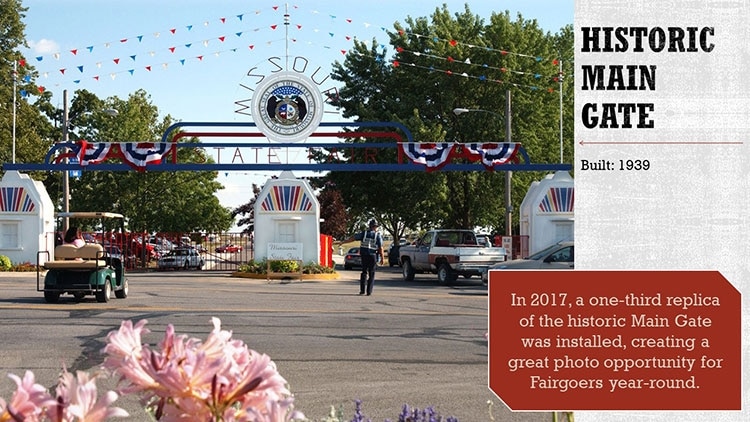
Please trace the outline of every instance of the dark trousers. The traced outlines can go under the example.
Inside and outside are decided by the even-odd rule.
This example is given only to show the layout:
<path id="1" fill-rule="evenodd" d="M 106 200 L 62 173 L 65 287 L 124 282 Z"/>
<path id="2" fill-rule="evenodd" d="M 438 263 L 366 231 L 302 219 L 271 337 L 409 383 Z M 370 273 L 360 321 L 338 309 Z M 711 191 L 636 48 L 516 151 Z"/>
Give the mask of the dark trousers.
<path id="1" fill-rule="evenodd" d="M 361 255 L 362 267 L 362 271 L 360 277 L 360 292 L 361 294 L 366 292 L 368 295 L 372 293 L 373 288 L 376 264 L 376 255 Z"/>

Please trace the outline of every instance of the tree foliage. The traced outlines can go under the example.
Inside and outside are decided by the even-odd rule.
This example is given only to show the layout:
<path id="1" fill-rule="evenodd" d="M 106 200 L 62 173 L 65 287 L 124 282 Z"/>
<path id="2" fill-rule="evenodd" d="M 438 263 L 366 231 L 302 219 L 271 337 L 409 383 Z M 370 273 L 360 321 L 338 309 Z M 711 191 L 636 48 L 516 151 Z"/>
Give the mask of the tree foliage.
<path id="1" fill-rule="evenodd" d="M 70 209 L 74 211 L 111 211 L 121 213 L 128 218 L 129 228 L 134 231 L 159 232 L 186 232 L 227 230 L 232 225 L 232 217 L 228 209 L 222 207 L 214 193 L 223 187 L 216 180 L 216 172 L 203 171 L 187 172 L 123 172 L 85 171 L 80 179 L 70 181 Z M 83 139 L 94 142 L 158 142 L 163 134 L 173 122 L 171 116 L 160 118 L 158 110 L 150 101 L 149 97 L 144 90 L 137 91 L 124 100 L 114 97 L 102 100 L 86 90 L 77 91 L 70 108 L 70 140 Z M 177 148 L 179 163 L 201 162 L 205 158 L 200 150 Z M 108 110 L 117 110 L 117 116 L 107 114 Z M 180 142 L 199 142 L 195 138 Z"/>
<path id="2" fill-rule="evenodd" d="M 511 142 L 521 142 L 534 163 L 556 163 L 560 161 L 559 144 L 559 96 L 557 59 L 563 59 L 563 74 L 572 74 L 573 42 L 572 26 L 563 27 L 558 34 L 545 33 L 534 20 L 524 19 L 520 14 L 513 20 L 508 12 L 492 14 L 488 23 L 471 13 L 468 4 L 462 12 L 452 15 L 444 4 L 429 17 L 406 18 L 404 24 L 396 23 L 389 40 L 393 55 L 375 39 L 368 43 L 357 41 L 343 62 L 334 64 L 333 79 L 343 83 L 336 104 L 342 108 L 344 116 L 361 122 L 392 121 L 403 123 L 411 132 L 416 142 L 505 142 L 506 98 L 511 97 Z M 380 217 L 386 230 L 400 238 L 404 227 L 418 229 L 432 226 L 504 228 L 504 171 L 491 172 L 393 172 L 389 173 L 333 172 L 326 177 L 340 190 L 352 221 L 361 221 L 370 216 Z M 565 162 L 572 161 L 572 130 L 573 86 L 568 83 L 563 86 Z M 545 175 L 514 172 L 513 177 L 513 203 L 516 212 L 530 183 Z M 453 114 L 455 108 L 480 109 L 491 113 Z M 368 142 L 368 139 L 352 139 L 348 142 Z"/>
<path id="3" fill-rule="evenodd" d="M 60 133 L 45 116 L 44 112 L 51 109 L 49 101 L 52 94 L 34 83 L 36 75 L 34 68 L 26 62 L 18 48 L 26 45 L 24 34 L 25 26 L 22 21 L 28 8 L 23 7 L 20 0 L 0 1 L 0 82 L 0 145 L 0 162 L 23 162 L 40 162 L 53 142 L 60 139 Z M 31 176 L 38 180 L 45 177 L 45 173 L 35 173 Z M 15 119 L 13 113 L 15 101 Z"/>

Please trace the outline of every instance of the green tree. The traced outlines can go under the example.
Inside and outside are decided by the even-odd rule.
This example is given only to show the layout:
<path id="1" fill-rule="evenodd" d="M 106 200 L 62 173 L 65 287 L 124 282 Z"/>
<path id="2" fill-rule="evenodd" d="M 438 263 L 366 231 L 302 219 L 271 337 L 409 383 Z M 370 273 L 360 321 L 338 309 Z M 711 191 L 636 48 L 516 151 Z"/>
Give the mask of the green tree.
<path id="1" fill-rule="evenodd" d="M 253 183 L 252 188 L 252 193 L 253 195 L 250 201 L 232 210 L 231 214 L 233 218 L 240 216 L 240 218 L 237 223 L 238 227 L 244 227 L 242 233 L 248 234 L 254 232 L 254 214 L 255 204 L 262 189 L 257 184 Z"/>
<path id="2" fill-rule="evenodd" d="M 563 58 L 564 72 L 571 75 L 573 50 L 573 26 L 567 26 L 555 35 L 543 32 L 535 20 L 528 20 L 519 15 L 513 20 L 508 12 L 492 14 L 488 23 L 471 13 L 468 4 L 461 13 L 452 14 L 444 4 L 428 18 L 407 18 L 404 25 L 396 23 L 388 41 L 395 52 L 392 56 L 374 39 L 370 45 L 358 41 L 342 63 L 334 63 L 333 78 L 343 83 L 337 103 L 343 110 L 343 115 L 361 122 L 392 121 L 403 123 L 412 133 L 416 142 L 505 142 L 505 103 L 508 91 L 512 97 L 511 141 L 522 143 L 534 163 L 559 163 L 559 103 L 557 59 Z M 486 226 L 497 230 L 504 227 L 504 172 L 371 173 L 333 172 L 327 177 L 339 186 L 350 216 L 354 220 L 374 214 L 389 224 L 385 228 L 396 236 L 399 227 L 390 220 L 403 222 L 408 227 L 418 229 L 430 226 L 463 227 Z M 545 175 L 514 172 L 513 179 L 513 204 L 516 211 L 530 182 Z M 573 100 L 571 83 L 566 83 L 563 91 L 565 116 L 572 116 Z M 564 127 L 566 143 L 565 161 L 572 161 L 572 119 Z M 485 110 L 493 113 L 468 113 L 458 116 L 452 111 L 459 107 Z M 367 142 L 362 139 L 352 139 L 348 142 Z"/>
<path id="3" fill-rule="evenodd" d="M 74 211 L 108 211 L 119 212 L 127 217 L 129 228 L 134 231 L 159 232 L 186 232 L 227 230 L 231 227 L 232 217 L 229 210 L 221 206 L 214 193 L 223 187 L 216 180 L 216 172 L 202 171 L 189 172 L 85 171 L 80 179 L 70 181 L 70 209 Z M 114 97 L 102 100 L 86 90 L 77 91 L 70 108 L 70 140 L 85 139 L 91 142 L 159 142 L 164 131 L 174 122 L 170 115 L 160 119 L 158 109 L 151 104 L 149 96 L 142 90 L 137 91 L 124 100 Z M 184 148 L 177 148 L 177 159 L 179 163 L 196 163 L 206 159 L 202 151 Z M 111 115 L 108 110 L 117 110 L 117 115 Z M 195 143 L 195 138 L 180 141 Z"/>
<path id="4" fill-rule="evenodd" d="M 36 76 L 34 68 L 28 64 L 17 48 L 27 45 L 23 33 L 25 26 L 22 21 L 27 10 L 22 5 L 20 0 L 0 1 L 0 76 L 0 148 L 0 163 L 13 162 L 15 147 L 15 162 L 21 163 L 30 162 L 41 162 L 45 154 L 53 142 L 60 139 L 59 133 L 45 116 L 42 111 L 51 109 L 49 102 L 51 94 L 33 83 Z M 47 175 L 42 172 L 34 172 L 31 176 L 38 180 L 43 180 Z M 15 120 L 13 111 L 15 91 Z"/>

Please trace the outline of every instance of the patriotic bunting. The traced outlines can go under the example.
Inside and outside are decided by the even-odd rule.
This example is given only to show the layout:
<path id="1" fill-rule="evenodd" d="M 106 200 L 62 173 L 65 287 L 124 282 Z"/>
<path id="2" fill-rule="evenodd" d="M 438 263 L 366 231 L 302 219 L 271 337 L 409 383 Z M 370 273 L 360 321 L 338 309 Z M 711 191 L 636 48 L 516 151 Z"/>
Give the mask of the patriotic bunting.
<path id="1" fill-rule="evenodd" d="M 522 148 L 520 143 L 421 143 L 407 142 L 399 144 L 401 151 L 412 163 L 423 165 L 428 172 L 439 170 L 446 165 L 453 159 L 460 158 L 472 161 L 479 161 L 489 170 L 494 170 L 495 166 L 518 162 L 518 155 Z M 92 143 L 82 140 L 78 142 L 79 151 L 75 154 L 82 167 L 101 163 L 109 159 L 120 159 L 138 171 L 145 171 L 147 165 L 160 164 L 168 154 L 172 152 L 172 162 L 176 162 L 176 144 L 172 142 L 162 142 L 158 143 L 142 142 L 117 143 L 101 142 Z"/>
<path id="2" fill-rule="evenodd" d="M 97 164 L 109 159 L 116 158 L 120 159 L 124 162 L 138 171 L 145 171 L 147 165 L 160 163 L 168 153 L 172 152 L 172 156 L 176 157 L 175 144 L 165 142 L 157 143 L 110 143 L 106 142 L 90 143 L 83 140 L 78 142 L 80 149 L 78 153 L 78 158 L 80 165 L 84 167 L 93 164 Z"/>
<path id="3" fill-rule="evenodd" d="M 474 161 L 480 161 L 489 170 L 493 170 L 495 166 L 512 162 L 517 162 L 517 156 L 522 146 L 518 143 L 472 143 L 468 144 L 452 143 L 400 143 L 401 150 L 413 163 L 424 165 L 428 172 L 438 170 L 446 165 L 454 158 L 462 158 Z"/>

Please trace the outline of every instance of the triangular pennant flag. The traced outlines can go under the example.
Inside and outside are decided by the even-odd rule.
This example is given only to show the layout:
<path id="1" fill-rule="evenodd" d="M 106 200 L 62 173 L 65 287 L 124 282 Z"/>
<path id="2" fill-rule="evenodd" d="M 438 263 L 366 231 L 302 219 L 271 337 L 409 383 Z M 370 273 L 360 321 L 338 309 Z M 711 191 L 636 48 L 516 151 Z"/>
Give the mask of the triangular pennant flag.
<path id="1" fill-rule="evenodd" d="M 69 51 L 74 55 L 77 55 L 77 50 L 75 49 Z"/>
<path id="2" fill-rule="evenodd" d="M 242 32 L 239 32 L 235 33 L 237 37 L 240 37 L 242 34 Z"/>
<path id="3" fill-rule="evenodd" d="M 277 25 L 272 25 L 269 27 L 273 30 L 276 30 L 277 29 Z"/>
<path id="4" fill-rule="evenodd" d="M 185 63 L 185 59 L 181 59 L 180 62 L 183 66 Z"/>
<path id="5" fill-rule="evenodd" d="M 185 44 L 186 49 L 187 48 L 190 48 L 192 45 L 192 43 L 188 43 L 190 44 Z"/>
<path id="6" fill-rule="evenodd" d="M 45 91 L 45 87 L 43 86 L 39 86 L 38 89 L 39 92 L 42 93 Z"/>
<path id="7" fill-rule="evenodd" d="M 298 27 L 296 28 L 301 30 L 302 26 L 301 24 L 300 24 L 295 25 Z"/>
<path id="8" fill-rule="evenodd" d="M 97 75 L 92 78 L 95 79 L 97 81 L 99 81 L 99 76 Z"/>
<path id="9" fill-rule="evenodd" d="M 37 61 L 41 61 L 43 60 L 43 56 L 37 56 L 36 59 Z"/>
<path id="10" fill-rule="evenodd" d="M 239 20 L 242 21 L 243 17 L 243 14 L 239 14 L 241 15 L 236 15 Z"/>
<path id="11" fill-rule="evenodd" d="M 173 34 L 177 33 L 176 32 L 176 30 L 177 29 L 174 28 L 170 29 L 170 32 Z"/>
<path id="12" fill-rule="evenodd" d="M 80 72 L 83 73 L 84 66 L 82 65 L 80 65 L 77 67 Z"/>
<path id="13" fill-rule="evenodd" d="M 90 53 L 93 51 L 94 46 L 88 46 L 87 48 Z"/>
<path id="14" fill-rule="evenodd" d="M 75 84 L 79 84 L 80 82 L 80 80 L 75 80 L 73 81 Z"/>
<path id="15" fill-rule="evenodd" d="M 252 49 L 250 50 L 254 49 L 254 45 L 249 45 L 249 49 Z"/>
<path id="16" fill-rule="evenodd" d="M 57 60 L 61 59 L 60 58 L 60 54 L 58 53 L 54 53 L 53 55 L 53 59 L 54 58 Z"/>
<path id="17" fill-rule="evenodd" d="M 136 59 L 136 55 L 131 55 L 130 57 L 134 62 Z"/>
<path id="18" fill-rule="evenodd" d="M 203 59 L 203 56 L 197 56 L 196 58 L 200 61 L 204 60 Z"/>
<path id="19" fill-rule="evenodd" d="M 112 80 L 115 80 L 116 76 L 116 74 L 114 73 L 110 73 L 110 75 L 109 75 Z"/>
<path id="20" fill-rule="evenodd" d="M 165 71 L 168 67 L 168 63 L 163 63 L 162 66 L 162 67 Z"/>
<path id="21" fill-rule="evenodd" d="M 60 73 L 64 75 L 66 69 L 65 68 L 61 68 L 63 69 L 60 69 Z"/>
<path id="22" fill-rule="evenodd" d="M 225 36 L 222 36 L 218 38 L 221 42 L 224 42 L 225 38 Z"/>
<path id="23" fill-rule="evenodd" d="M 171 53 L 174 53 L 175 51 L 175 47 L 173 46 L 174 47 L 170 47 L 169 49 Z"/>
<path id="24" fill-rule="evenodd" d="M 108 42 L 104 44 L 105 48 L 109 48 L 111 44 Z"/>
<path id="25" fill-rule="evenodd" d="M 223 17 L 219 19 L 221 20 L 220 21 L 223 23 L 227 22 L 225 21 L 227 20 Z"/>
<path id="26" fill-rule="evenodd" d="M 190 25 L 186 26 L 186 27 L 188 31 L 192 30 L 193 25 Z"/>
<path id="27" fill-rule="evenodd" d="M 138 36 L 137 37 L 138 41 L 141 42 L 142 42 L 143 36 L 144 35 L 140 35 Z"/>
<path id="28" fill-rule="evenodd" d="M 148 66 L 146 66 L 145 69 L 150 72 L 152 69 L 150 65 Z"/>
<path id="29" fill-rule="evenodd" d="M 208 40 L 204 40 L 203 43 L 204 47 L 207 47 L 209 42 Z"/>
<path id="30" fill-rule="evenodd" d="M 128 69 L 128 73 L 132 74 L 131 75 L 131 77 L 134 73 L 134 69 L 130 69 L 129 71 Z"/>
<path id="31" fill-rule="evenodd" d="M 126 37 L 125 39 L 121 39 L 120 42 L 122 43 L 126 43 L 128 40 Z"/>
<path id="32" fill-rule="evenodd" d="M 31 80 L 31 76 L 29 75 L 25 75 L 23 79 L 26 83 L 29 83 Z"/>
<path id="33" fill-rule="evenodd" d="M 115 64 L 119 64 L 120 59 L 118 58 L 117 58 L 113 59 L 113 60 Z"/>

